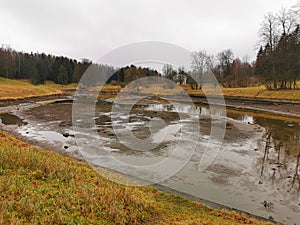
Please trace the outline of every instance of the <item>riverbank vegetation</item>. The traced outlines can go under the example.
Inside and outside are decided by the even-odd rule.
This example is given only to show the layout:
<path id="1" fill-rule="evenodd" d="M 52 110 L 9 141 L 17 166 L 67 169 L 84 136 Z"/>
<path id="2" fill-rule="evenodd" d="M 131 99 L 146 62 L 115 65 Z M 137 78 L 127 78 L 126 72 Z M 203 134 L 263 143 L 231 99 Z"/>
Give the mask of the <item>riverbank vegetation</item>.
<path id="1" fill-rule="evenodd" d="M 167 194 L 151 187 L 123 186 L 112 182 L 104 178 L 88 165 L 68 157 L 59 155 L 49 151 L 37 149 L 13 136 L 0 130 L 0 191 L 1 195 L 0 202 L 0 224 L 113 224 L 238 224 L 269 224 L 233 212 L 221 211 L 190 201 L 176 195 Z"/>

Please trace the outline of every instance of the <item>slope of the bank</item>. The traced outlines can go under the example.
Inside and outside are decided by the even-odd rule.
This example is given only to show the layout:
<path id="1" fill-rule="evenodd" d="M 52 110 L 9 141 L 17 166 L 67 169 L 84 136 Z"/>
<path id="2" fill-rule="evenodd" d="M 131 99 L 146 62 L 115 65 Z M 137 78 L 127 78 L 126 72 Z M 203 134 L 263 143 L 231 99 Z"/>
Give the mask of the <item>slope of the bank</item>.
<path id="1" fill-rule="evenodd" d="M 27 80 L 23 80 L 7 79 L 0 76 L 0 100 L 10 100 L 23 99 L 33 97 L 37 97 L 62 94 L 64 90 L 74 90 L 78 87 L 75 83 L 63 86 L 54 83 L 50 81 L 46 81 L 45 84 L 39 85 L 33 85 Z M 292 90 L 267 90 L 263 85 L 258 87 L 229 88 L 221 88 L 222 93 L 225 98 L 232 99 L 247 99 L 258 100 L 281 101 L 291 101 L 300 102 L 300 89 Z M 148 87 L 140 87 L 139 93 L 143 94 L 153 94 L 158 93 L 161 95 L 172 95 L 177 94 L 183 89 L 167 89 L 161 85 L 151 85 Z M 195 97 L 199 96 L 200 97 L 211 96 L 218 97 L 217 93 L 215 88 L 209 86 L 209 87 L 204 88 L 205 92 L 202 90 L 192 90 L 189 85 L 181 85 L 189 95 Z M 103 93 L 112 93 L 117 94 L 120 90 L 120 86 L 107 85 L 101 88 Z M 99 91 L 97 87 L 95 91 Z"/>
<path id="2" fill-rule="evenodd" d="M 127 224 L 246 224 L 266 224 L 266 223 L 230 212 L 216 210 L 198 203 L 190 201 L 178 196 L 164 193 L 151 187 L 143 187 L 123 186 L 112 182 L 104 178 L 88 165 L 74 160 L 68 157 L 59 155 L 49 151 L 37 149 L 5 132 L 0 131 L 0 217 L 0 224 Z"/>
<path id="3" fill-rule="evenodd" d="M 225 98 L 232 99 L 249 99 L 256 100 L 277 101 L 287 101 L 292 102 L 290 101 L 300 102 L 300 89 L 292 90 L 270 90 L 266 89 L 263 85 L 258 87 L 254 87 L 232 88 L 221 88 L 222 93 Z M 197 96 L 201 97 L 208 96 L 216 96 L 216 90 L 213 88 L 205 88 L 205 93 L 201 90 L 189 90 L 188 93 L 192 96 L 197 97 Z"/>
<path id="4" fill-rule="evenodd" d="M 27 98 L 44 96 L 55 95 L 59 95 L 63 94 L 63 90 L 71 89 L 75 89 L 77 84 L 73 84 L 62 86 L 58 84 L 54 84 L 53 82 L 48 81 L 43 84 L 39 85 L 35 85 L 31 84 L 28 80 L 18 80 L 8 79 L 0 77 L 0 100 L 12 100 L 23 99 Z"/>

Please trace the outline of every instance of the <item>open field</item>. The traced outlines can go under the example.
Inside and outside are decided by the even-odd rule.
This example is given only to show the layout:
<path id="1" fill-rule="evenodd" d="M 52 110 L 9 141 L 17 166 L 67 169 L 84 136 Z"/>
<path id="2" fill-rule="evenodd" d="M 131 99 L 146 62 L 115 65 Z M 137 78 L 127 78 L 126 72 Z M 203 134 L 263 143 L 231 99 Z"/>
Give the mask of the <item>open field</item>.
<path id="1" fill-rule="evenodd" d="M 63 94 L 63 91 L 66 90 L 70 89 L 74 89 L 78 86 L 75 84 L 66 85 L 62 86 L 49 81 L 45 82 L 45 84 L 41 85 L 33 85 L 27 80 L 16 80 L 8 79 L 0 77 L 0 100 L 12 100 L 21 99 L 40 96 L 59 95 Z"/>
<path id="2" fill-rule="evenodd" d="M 195 202 L 190 201 L 178 196 L 167 194 L 150 187 L 127 187 L 112 182 L 104 178 L 88 165 L 68 157 L 59 155 L 49 151 L 37 149 L 5 132 L 0 131 L 0 191 L 1 195 L 0 202 L 0 224 L 106 224 L 138 224 L 142 223 L 149 224 L 268 224 L 263 222 L 241 216 L 233 212 L 219 211 Z M 100 173 L 105 170 L 99 169 Z"/>

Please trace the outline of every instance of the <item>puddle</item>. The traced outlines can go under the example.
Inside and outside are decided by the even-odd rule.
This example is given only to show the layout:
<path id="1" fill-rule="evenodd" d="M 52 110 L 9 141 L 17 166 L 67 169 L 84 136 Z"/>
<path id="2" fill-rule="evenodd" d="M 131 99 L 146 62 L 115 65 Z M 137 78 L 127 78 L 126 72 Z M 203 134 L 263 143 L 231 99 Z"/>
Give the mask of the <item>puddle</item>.
<path id="1" fill-rule="evenodd" d="M 47 144 L 47 146 L 51 146 L 51 148 L 56 148 L 59 150 L 63 150 L 67 152 L 72 152 L 77 150 L 76 143 L 75 144 L 74 134 L 72 130 L 67 130 L 63 133 L 60 133 L 56 131 L 52 130 L 50 130 L 45 129 L 47 126 L 49 128 L 53 123 L 53 125 L 57 124 L 57 121 L 46 124 L 45 123 L 35 124 L 34 126 L 30 125 L 19 127 L 18 132 L 20 134 L 25 137 L 35 141 L 37 143 Z"/>
<path id="2" fill-rule="evenodd" d="M 18 116 L 8 113 L 4 113 L 6 114 L 0 114 L 0 122 L 5 125 L 15 125 L 20 126 L 27 125 L 27 122 L 26 122 L 18 117 Z"/>

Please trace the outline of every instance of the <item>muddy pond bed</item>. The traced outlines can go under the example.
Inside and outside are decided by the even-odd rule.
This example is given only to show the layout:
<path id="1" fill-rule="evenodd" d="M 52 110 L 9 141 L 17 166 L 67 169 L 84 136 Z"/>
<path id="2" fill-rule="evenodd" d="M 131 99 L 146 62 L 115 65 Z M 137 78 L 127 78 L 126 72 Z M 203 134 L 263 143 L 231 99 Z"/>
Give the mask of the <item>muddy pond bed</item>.
<path id="1" fill-rule="evenodd" d="M 192 115 L 198 115 L 197 120 L 200 126 L 200 136 L 196 151 L 182 169 L 173 176 L 159 183 L 163 187 L 168 188 L 213 202 L 287 224 L 299 224 L 300 218 L 300 119 L 283 116 L 276 116 L 254 111 L 228 109 L 226 118 L 221 118 L 225 125 L 225 134 L 221 149 L 211 165 L 203 171 L 199 172 L 199 161 L 202 156 L 201 148 L 208 141 L 211 129 L 212 119 L 210 109 L 207 105 L 181 103 L 175 107 L 167 102 L 162 102 L 150 99 L 145 99 L 134 106 L 128 118 L 121 113 L 115 114 L 111 113 L 113 99 L 102 99 L 97 102 L 94 119 L 95 123 L 95 132 L 99 135 L 103 148 L 123 162 L 132 162 L 151 163 L 160 161 L 176 144 L 176 139 L 179 134 L 188 130 Z M 37 105 L 24 107 L 20 106 L 7 106 L 7 112 L 0 114 L 1 129 L 5 129 L 19 136 L 37 146 L 49 149 L 84 160 L 78 148 L 77 132 L 72 129 L 72 100 L 68 98 Z M 164 120 L 164 127 L 160 127 L 159 123 L 155 124 L 157 133 L 153 138 L 154 143 L 159 142 L 153 150 L 149 152 L 136 152 L 119 141 L 115 134 L 117 131 L 130 130 L 138 138 L 142 140 L 148 139 L 152 132 L 147 125 L 153 119 Z M 158 142 L 165 126 L 169 128 L 170 134 L 165 141 Z M 82 144 L 85 140 L 87 148 L 94 149 L 93 143 L 89 143 L 82 133 Z M 189 144 L 188 138 L 183 139 L 181 149 Z M 178 117 L 178 110 L 184 116 Z M 176 126 L 181 123 L 180 127 Z"/>

